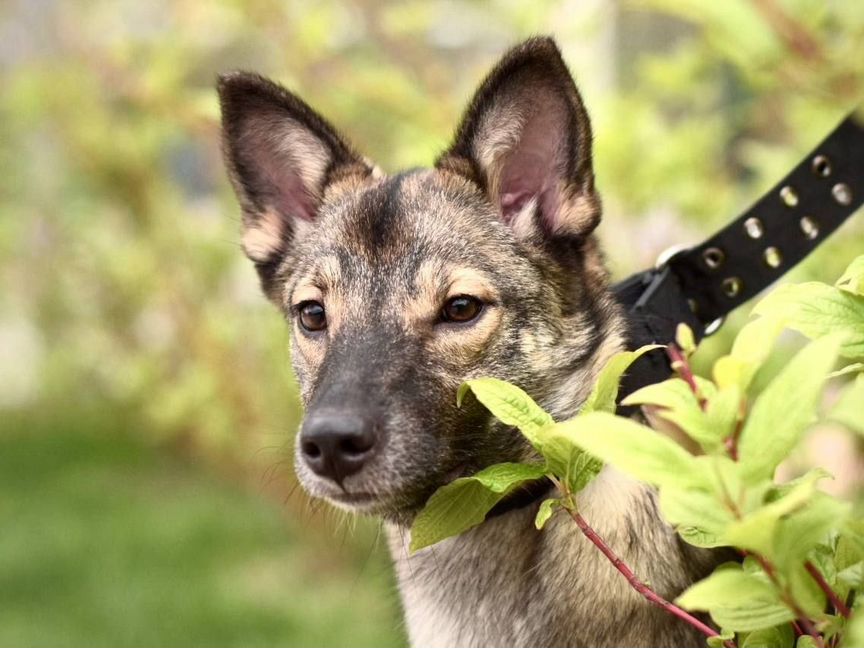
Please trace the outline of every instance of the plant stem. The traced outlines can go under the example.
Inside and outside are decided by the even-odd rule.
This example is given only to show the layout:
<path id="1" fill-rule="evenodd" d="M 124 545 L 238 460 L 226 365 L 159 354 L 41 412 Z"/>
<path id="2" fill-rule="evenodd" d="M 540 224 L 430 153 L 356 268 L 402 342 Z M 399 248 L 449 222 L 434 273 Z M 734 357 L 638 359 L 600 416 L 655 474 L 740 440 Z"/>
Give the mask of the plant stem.
<path id="1" fill-rule="evenodd" d="M 640 594 L 650 602 L 660 607 L 676 617 L 684 621 L 697 629 L 708 637 L 718 636 L 717 632 L 679 607 L 661 597 L 641 581 L 621 558 L 617 556 L 614 552 L 575 509 L 567 508 L 568 512 L 582 532 L 604 555 L 625 578 L 634 590 Z M 729 640 L 723 643 L 728 648 L 735 648 L 735 644 Z"/>
<path id="2" fill-rule="evenodd" d="M 674 344 L 669 344 L 666 348 L 666 352 L 670 360 L 672 369 L 686 382 L 696 397 L 701 408 L 704 410 L 707 403 L 706 399 L 702 396 L 686 357 L 678 347 Z"/>
<path id="3" fill-rule="evenodd" d="M 841 614 L 844 618 L 849 618 L 851 613 L 849 609 L 833 590 L 816 567 L 810 560 L 805 563 L 806 569 L 827 596 L 833 605 L 836 611 Z"/>
<path id="4" fill-rule="evenodd" d="M 734 461 L 738 462 L 738 441 L 743 425 L 743 418 L 737 422 L 734 432 L 725 440 L 725 446 L 730 457 Z"/>
<path id="5" fill-rule="evenodd" d="M 764 557 L 755 553 L 749 554 L 754 557 L 759 563 L 777 589 L 778 589 L 785 604 L 793 611 L 805 633 L 811 636 L 816 644 L 820 648 L 824 648 L 824 642 L 821 636 L 805 613 L 797 604 L 792 597 L 781 585 L 776 575 L 776 571 L 772 563 Z"/>

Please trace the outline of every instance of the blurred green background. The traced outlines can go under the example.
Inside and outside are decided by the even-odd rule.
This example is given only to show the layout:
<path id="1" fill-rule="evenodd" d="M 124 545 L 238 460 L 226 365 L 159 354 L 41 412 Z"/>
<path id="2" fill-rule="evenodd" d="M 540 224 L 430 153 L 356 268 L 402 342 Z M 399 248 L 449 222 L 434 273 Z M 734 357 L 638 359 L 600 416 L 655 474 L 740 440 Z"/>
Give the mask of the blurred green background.
<path id="1" fill-rule="evenodd" d="M 287 332 L 278 314 L 259 295 L 255 275 L 238 248 L 239 213 L 221 167 L 214 78 L 221 71 L 244 67 L 274 77 L 297 91 L 386 169 L 429 164 L 446 143 L 469 94 L 503 50 L 529 34 L 554 33 L 584 95 L 594 122 L 597 175 L 606 210 L 601 232 L 616 277 L 650 264 L 669 244 L 694 243 L 749 205 L 818 142 L 864 95 L 864 4 L 842 0 L 640 0 L 356 2 L 132 0 L 1 0 L 0 5 L 0 595 L 0 646 L 58 646 L 384 646 L 405 644 L 395 588 L 377 524 L 344 518 L 306 499 L 292 479 L 291 439 L 300 415 L 287 357 Z M 860 214 L 790 276 L 832 281 L 864 246 L 864 218 Z M 853 494 L 862 471 L 861 452 L 836 429 L 806 450 L 838 474 L 837 488 Z M 741 313 L 700 352 L 705 361 L 725 348 L 746 313 Z"/>

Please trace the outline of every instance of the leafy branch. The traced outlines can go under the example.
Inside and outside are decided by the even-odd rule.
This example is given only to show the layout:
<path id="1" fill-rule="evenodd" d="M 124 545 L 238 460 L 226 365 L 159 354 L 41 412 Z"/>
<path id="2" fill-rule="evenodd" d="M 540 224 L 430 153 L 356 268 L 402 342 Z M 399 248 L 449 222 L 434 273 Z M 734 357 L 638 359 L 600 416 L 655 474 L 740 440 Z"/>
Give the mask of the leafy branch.
<path id="1" fill-rule="evenodd" d="M 718 632 L 681 608 L 663 598 L 638 578 L 631 568 L 623 561 L 588 523 L 578 511 L 569 488 L 554 477 L 550 477 L 564 497 L 564 502 L 563 506 L 583 534 L 610 562 L 624 577 L 633 589 L 651 603 L 665 610 L 674 616 L 691 625 L 708 637 L 720 637 Z M 722 643 L 728 648 L 734 648 L 733 642 L 727 640 Z"/>
<path id="2" fill-rule="evenodd" d="M 482 523 L 490 509 L 526 481 L 549 477 L 561 495 L 541 503 L 534 523 L 540 530 L 557 510 L 565 510 L 580 530 L 642 597 L 704 633 L 710 645 L 829 647 L 864 643 L 864 597 L 864 521 L 851 517 L 851 506 L 818 490 L 817 483 L 829 474 L 817 468 L 788 483 L 775 483 L 774 472 L 819 417 L 825 381 L 848 374 L 861 374 L 845 386 L 836 404 L 821 416 L 864 435 L 864 365 L 856 362 L 832 373 L 837 357 L 864 357 L 864 257 L 858 258 L 834 286 L 813 283 L 781 287 L 755 307 L 756 318 L 741 330 L 729 354 L 716 360 L 710 379 L 694 374 L 688 358 L 695 350 L 692 333 L 682 327 L 667 352 L 676 375 L 661 383 L 644 387 L 621 401 L 623 405 L 642 406 L 653 418 L 689 437 L 701 451 L 693 455 L 669 437 L 631 419 L 615 416 L 619 379 L 634 360 L 654 346 L 619 354 L 609 360 L 577 417 L 558 423 L 518 387 L 490 378 L 469 381 L 458 391 L 459 404 L 470 391 L 501 422 L 518 428 L 537 453 L 534 463 L 497 465 L 448 484 L 435 493 L 412 526 L 411 548 L 413 552 Z M 576 507 L 576 495 L 599 473 L 605 462 L 657 489 L 661 513 L 685 541 L 700 548 L 735 547 L 744 560 L 725 564 L 669 602 L 648 587 L 591 527 Z M 767 381 L 765 364 L 782 329 L 791 328 L 813 339 Z M 721 629 L 719 633 L 689 613 L 704 609 Z M 756 394 L 756 384 L 767 385 Z"/>

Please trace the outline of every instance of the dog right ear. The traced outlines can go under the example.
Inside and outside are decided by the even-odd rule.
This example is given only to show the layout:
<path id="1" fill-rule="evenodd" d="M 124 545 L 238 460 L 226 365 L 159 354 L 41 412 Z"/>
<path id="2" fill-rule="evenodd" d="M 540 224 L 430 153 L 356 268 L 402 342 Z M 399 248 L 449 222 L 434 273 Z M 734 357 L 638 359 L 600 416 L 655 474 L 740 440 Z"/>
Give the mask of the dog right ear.
<path id="1" fill-rule="evenodd" d="M 481 84 L 465 113 L 451 146 L 436 162 L 438 168 L 462 175 L 479 186 L 498 210 L 501 218 L 520 237 L 564 235 L 581 238 L 587 237 L 600 221 L 600 200 L 595 190 L 591 154 L 591 126 L 579 93 L 554 41 L 549 38 L 532 38 L 509 51 Z"/>
<path id="2" fill-rule="evenodd" d="M 327 185 L 350 175 L 369 176 L 373 169 L 336 132 L 334 128 L 303 101 L 276 83 L 252 73 L 236 72 L 219 76 L 218 89 L 221 107 L 223 152 L 231 181 L 243 212 L 243 250 L 256 266 L 265 295 L 278 303 L 278 271 L 285 254 L 308 230 L 316 218 Z"/>

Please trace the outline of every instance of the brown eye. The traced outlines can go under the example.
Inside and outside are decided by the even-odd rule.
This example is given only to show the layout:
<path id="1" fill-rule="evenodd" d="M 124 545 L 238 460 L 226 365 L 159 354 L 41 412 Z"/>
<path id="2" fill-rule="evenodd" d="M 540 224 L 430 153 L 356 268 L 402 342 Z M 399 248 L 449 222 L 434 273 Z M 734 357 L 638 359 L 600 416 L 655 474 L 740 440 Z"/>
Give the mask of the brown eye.
<path id="1" fill-rule="evenodd" d="M 301 327 L 305 330 L 311 332 L 316 332 L 326 329 L 327 325 L 326 313 L 324 307 L 321 303 L 314 301 L 308 301 L 300 304 L 298 308 L 298 314 Z"/>
<path id="2" fill-rule="evenodd" d="M 442 310 L 441 316 L 442 320 L 446 322 L 463 323 L 468 322 L 476 318 L 481 313 L 483 305 L 481 301 L 474 297 L 465 295 L 461 295 L 449 299 L 445 304 Z"/>

